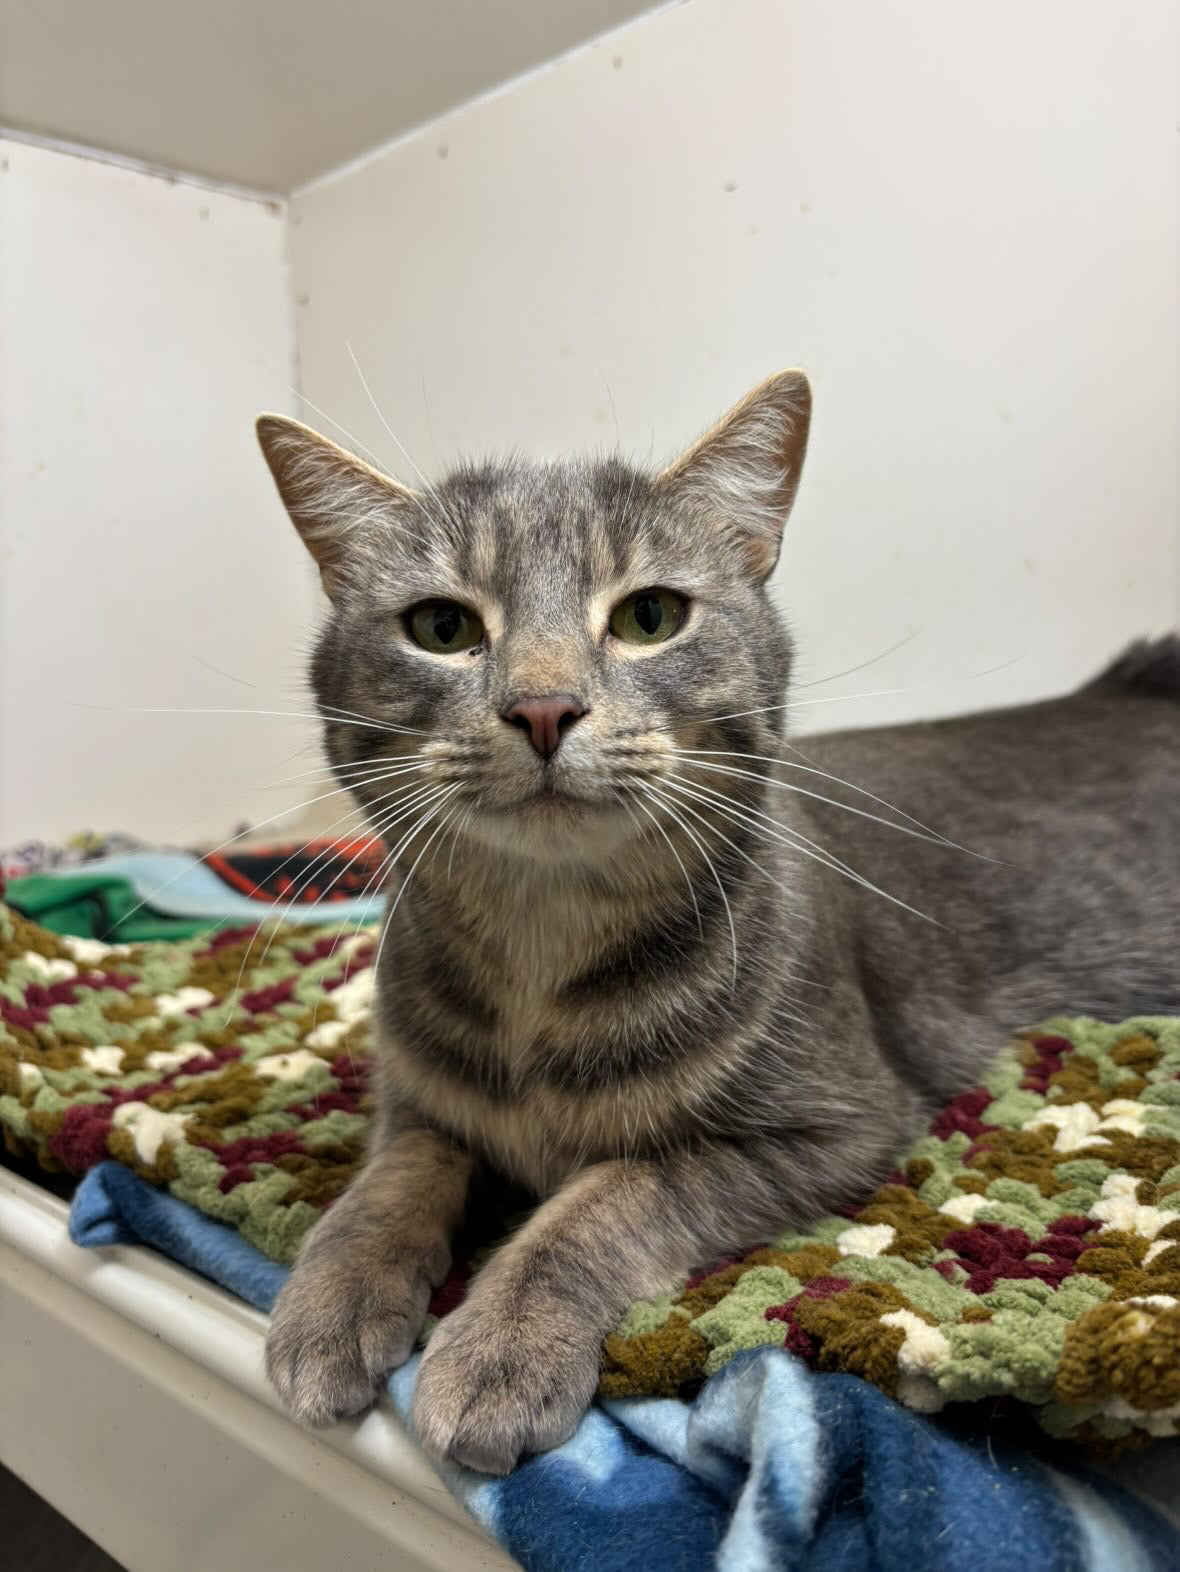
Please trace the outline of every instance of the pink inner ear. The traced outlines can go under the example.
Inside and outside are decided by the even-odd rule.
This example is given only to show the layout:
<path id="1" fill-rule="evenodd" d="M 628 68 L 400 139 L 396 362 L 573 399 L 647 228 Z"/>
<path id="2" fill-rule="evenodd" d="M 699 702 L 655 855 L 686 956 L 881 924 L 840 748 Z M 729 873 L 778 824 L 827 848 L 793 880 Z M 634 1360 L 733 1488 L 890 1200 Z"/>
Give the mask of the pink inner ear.
<path id="1" fill-rule="evenodd" d="M 808 438 L 811 402 L 810 387 L 802 372 L 788 371 L 773 377 L 752 392 L 661 476 L 660 483 L 676 490 L 719 517 L 742 538 L 752 572 L 764 579 L 774 568 L 781 542 L 781 535 L 797 490 Z"/>

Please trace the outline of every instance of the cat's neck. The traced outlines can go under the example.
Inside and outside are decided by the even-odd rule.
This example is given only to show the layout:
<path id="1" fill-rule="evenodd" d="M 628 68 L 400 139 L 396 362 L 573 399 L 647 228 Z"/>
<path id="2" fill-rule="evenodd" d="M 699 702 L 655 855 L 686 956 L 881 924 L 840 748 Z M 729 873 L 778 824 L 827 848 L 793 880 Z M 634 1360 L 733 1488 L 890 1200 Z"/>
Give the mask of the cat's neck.
<path id="1" fill-rule="evenodd" d="M 547 862 L 470 842 L 457 848 L 453 862 L 442 856 L 421 864 L 400 898 L 406 910 L 406 927 L 458 948 L 473 946 L 492 964 L 524 983 L 552 984 L 580 970 L 606 945 L 623 941 L 649 921 L 652 911 L 692 900 L 691 892 L 670 856 L 672 874 L 682 881 L 677 897 L 666 865 L 655 848 L 635 845 L 610 858 Z"/>
<path id="2" fill-rule="evenodd" d="M 800 940 L 808 927 L 812 865 L 783 847 L 750 840 L 744 845 L 734 824 L 719 820 L 724 840 L 705 843 L 702 832 L 686 835 L 670 822 L 667 835 L 643 834 L 604 849 L 598 857 L 547 862 L 468 839 L 422 861 L 397 897 L 398 943 L 470 960 L 482 974 L 497 976 L 504 987 L 548 994 L 598 966 L 605 957 L 625 955 L 629 945 L 644 946 L 652 938 L 684 948 L 700 932 L 702 966 L 729 964 L 729 956 L 747 948 L 742 930 L 752 923 L 765 926 L 768 897 L 782 908 L 781 892 L 789 888 L 791 927 Z"/>

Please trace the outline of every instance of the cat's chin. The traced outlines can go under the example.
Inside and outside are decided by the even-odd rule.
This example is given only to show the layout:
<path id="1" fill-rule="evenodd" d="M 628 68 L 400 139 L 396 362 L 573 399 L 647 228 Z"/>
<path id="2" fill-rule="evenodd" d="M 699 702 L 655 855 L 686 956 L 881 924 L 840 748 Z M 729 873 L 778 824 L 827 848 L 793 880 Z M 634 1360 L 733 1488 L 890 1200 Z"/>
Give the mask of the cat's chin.
<path id="1" fill-rule="evenodd" d="M 634 824 L 614 799 L 594 799 L 554 790 L 544 790 L 510 805 L 482 811 L 472 818 L 466 831 L 492 849 L 543 862 L 576 862 L 599 861 L 615 847 L 634 835 Z"/>

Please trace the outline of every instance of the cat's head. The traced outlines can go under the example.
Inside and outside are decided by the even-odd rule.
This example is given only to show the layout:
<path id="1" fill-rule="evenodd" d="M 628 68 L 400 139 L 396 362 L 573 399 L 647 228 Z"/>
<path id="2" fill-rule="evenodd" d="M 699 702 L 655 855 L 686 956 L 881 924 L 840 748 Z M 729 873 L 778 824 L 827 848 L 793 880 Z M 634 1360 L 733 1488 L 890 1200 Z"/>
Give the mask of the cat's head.
<path id="1" fill-rule="evenodd" d="M 765 590 L 798 483 L 807 440 L 811 393 L 804 373 L 786 370 L 762 384 L 671 467 L 651 476 L 614 459 L 537 463 L 520 460 L 458 469 L 435 487 L 413 492 L 289 417 L 266 415 L 258 420 L 258 437 L 287 509 L 319 567 L 332 608 L 313 659 L 312 676 L 332 766 L 364 804 L 374 828 L 392 843 L 418 826 L 415 852 L 433 828 L 449 823 L 478 840 L 544 859 L 586 858 L 644 828 L 659 804 L 653 791 L 692 814 L 691 800 L 674 794 L 679 748 L 768 754 L 780 728 L 791 645 Z"/>

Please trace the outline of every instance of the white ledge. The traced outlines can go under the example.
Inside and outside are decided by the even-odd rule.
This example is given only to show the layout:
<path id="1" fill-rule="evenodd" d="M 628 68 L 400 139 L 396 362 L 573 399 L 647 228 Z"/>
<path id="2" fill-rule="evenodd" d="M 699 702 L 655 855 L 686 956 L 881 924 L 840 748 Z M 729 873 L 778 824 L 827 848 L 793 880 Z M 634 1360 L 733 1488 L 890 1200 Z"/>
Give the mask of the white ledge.
<path id="1" fill-rule="evenodd" d="M 68 1240 L 66 1203 L 0 1168 L 0 1350 L 7 1401 L 0 1408 L 0 1459 L 133 1572 L 190 1572 L 224 1565 L 227 1553 L 251 1557 L 254 1565 L 283 1565 L 286 1572 L 322 1572 L 325 1565 L 435 1572 L 511 1568 L 514 1563 L 485 1537 L 435 1476 L 385 1399 L 364 1417 L 312 1433 L 296 1427 L 281 1412 L 263 1370 L 266 1317 L 178 1265 L 139 1246 L 81 1249 Z"/>

